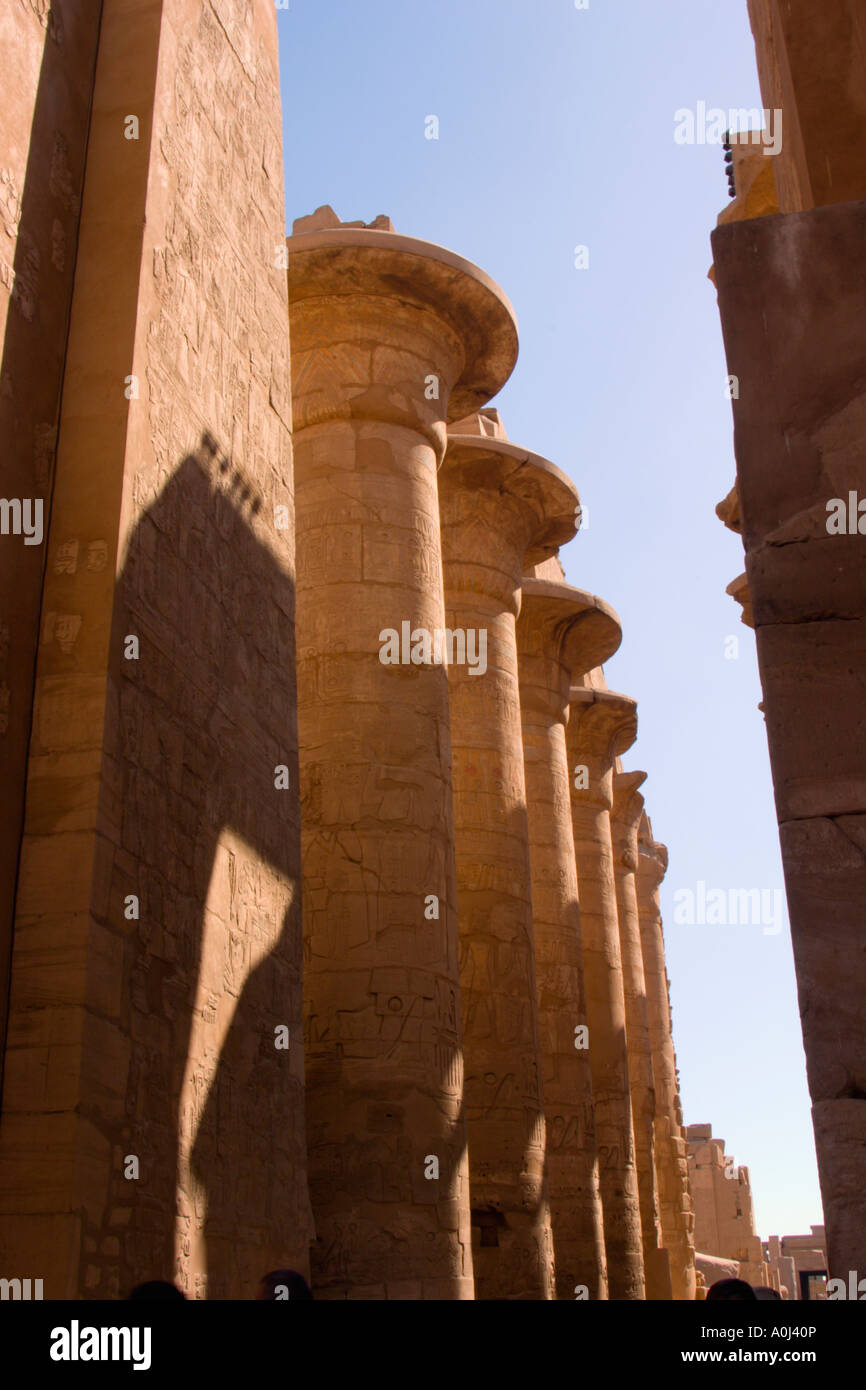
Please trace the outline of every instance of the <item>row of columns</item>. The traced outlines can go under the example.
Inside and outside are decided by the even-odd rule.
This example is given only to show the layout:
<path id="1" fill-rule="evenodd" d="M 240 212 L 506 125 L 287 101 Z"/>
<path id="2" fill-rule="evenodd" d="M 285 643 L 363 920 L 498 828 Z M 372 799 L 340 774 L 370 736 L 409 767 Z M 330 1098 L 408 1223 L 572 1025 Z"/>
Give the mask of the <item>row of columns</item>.
<path id="1" fill-rule="evenodd" d="M 620 646 L 620 621 L 605 603 L 556 579 L 527 578 L 575 534 L 577 490 L 553 464 L 508 442 L 495 413 L 480 410 L 512 371 L 518 346 L 513 311 L 494 282 L 448 251 L 374 227 L 343 226 L 330 213 L 289 240 L 297 528 L 297 625 L 305 942 L 305 1010 L 310 1190 L 318 1234 L 312 1262 L 317 1293 L 327 1297 L 528 1299 L 670 1297 L 680 1255 L 669 1264 L 666 1220 L 685 1203 L 656 1169 L 678 1135 L 675 1070 L 656 1091 L 653 1065 L 668 1066 L 659 988 L 660 930 L 652 898 L 641 918 L 638 842 L 643 774 L 618 773 L 614 761 L 636 736 L 635 702 L 589 686 L 588 677 Z M 435 636 L 458 643 L 447 661 Z M 653 950 L 645 971 L 643 939 Z"/>

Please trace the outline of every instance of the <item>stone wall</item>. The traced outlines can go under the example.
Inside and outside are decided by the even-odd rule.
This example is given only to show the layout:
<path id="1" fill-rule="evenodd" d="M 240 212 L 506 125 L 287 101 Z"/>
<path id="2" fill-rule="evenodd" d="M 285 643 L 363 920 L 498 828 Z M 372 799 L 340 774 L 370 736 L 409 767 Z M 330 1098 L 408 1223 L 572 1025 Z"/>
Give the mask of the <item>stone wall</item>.
<path id="1" fill-rule="evenodd" d="M 0 137 L 0 435 L 3 441 L 2 498 L 29 506 L 31 535 L 0 534 L 0 815 L 0 1051 L 5 1040 L 14 901 L 20 843 L 47 528 L 50 515 L 58 419 L 73 280 L 100 8 L 87 0 L 71 0 L 51 6 L 47 0 L 9 0 L 0 7 L 0 48 L 5 58 Z"/>
<path id="2" fill-rule="evenodd" d="M 289 375 L 276 17 L 269 0 L 106 0 L 103 9 L 50 532 L 17 912 L 2 1148 L 5 1257 L 45 1271 L 46 1296 L 112 1297 L 145 1277 L 176 1277 L 190 1292 L 212 1296 L 244 1296 L 273 1265 L 306 1266 L 310 1221 L 306 1192 L 300 982 L 299 825 L 293 631 L 294 591 Z"/>

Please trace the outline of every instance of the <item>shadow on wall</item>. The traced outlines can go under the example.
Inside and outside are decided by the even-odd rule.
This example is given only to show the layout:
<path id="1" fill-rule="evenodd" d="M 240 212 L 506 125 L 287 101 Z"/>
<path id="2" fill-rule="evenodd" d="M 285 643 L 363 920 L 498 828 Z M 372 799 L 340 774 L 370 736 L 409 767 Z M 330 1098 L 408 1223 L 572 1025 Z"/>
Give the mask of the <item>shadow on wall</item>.
<path id="1" fill-rule="evenodd" d="M 307 1272 L 311 1224 L 306 1182 L 301 1033 L 301 948 L 293 581 L 255 519 L 261 505 L 206 434 L 196 455 L 187 456 L 137 524 L 119 580 L 113 625 L 100 827 L 95 880 L 110 883 L 107 927 L 124 929 L 120 1029 L 128 1055 L 127 1075 L 94 1099 L 94 1121 L 113 1144 L 112 1183 L 102 1230 L 94 1232 L 97 1253 L 83 1256 L 101 1271 L 88 1296 L 115 1297 L 146 1278 L 175 1278 L 193 1297 L 250 1298 L 266 1269 L 289 1266 Z"/>

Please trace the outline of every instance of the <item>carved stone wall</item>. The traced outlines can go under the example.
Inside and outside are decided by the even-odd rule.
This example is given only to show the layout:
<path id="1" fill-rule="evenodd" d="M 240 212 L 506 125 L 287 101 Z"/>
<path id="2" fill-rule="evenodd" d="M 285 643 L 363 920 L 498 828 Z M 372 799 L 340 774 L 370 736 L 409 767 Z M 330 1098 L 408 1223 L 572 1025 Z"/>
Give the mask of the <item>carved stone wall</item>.
<path id="1" fill-rule="evenodd" d="M 8 1236 L 17 1259 L 45 1271 L 45 1296 L 112 1297 L 143 1278 L 176 1278 L 192 1295 L 247 1296 L 268 1267 L 306 1264 L 311 1227 L 306 1191 L 300 984 L 299 821 L 293 637 L 294 577 L 287 300 L 283 259 L 283 191 L 275 10 L 268 0 L 108 0 L 103 9 L 50 534 L 17 914 L 0 1192 Z"/>
<path id="2" fill-rule="evenodd" d="M 5 500 L 28 504 L 31 534 L 0 534 L 0 917 L 0 1049 L 5 1035 L 14 899 L 23 816 L 26 769 L 47 529 L 51 502 L 58 417 L 74 269 L 100 6 L 80 0 L 50 6 L 47 0 L 7 0 L 0 8 L 0 51 L 5 55 L 0 133 L 0 436 L 3 442 L 1 495 Z"/>

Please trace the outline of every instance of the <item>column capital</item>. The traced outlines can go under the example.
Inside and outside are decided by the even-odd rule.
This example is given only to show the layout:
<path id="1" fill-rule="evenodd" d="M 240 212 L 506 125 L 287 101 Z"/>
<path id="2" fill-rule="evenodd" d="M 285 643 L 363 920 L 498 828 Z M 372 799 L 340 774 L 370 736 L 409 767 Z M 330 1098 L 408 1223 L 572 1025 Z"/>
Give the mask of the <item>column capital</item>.
<path id="1" fill-rule="evenodd" d="M 644 813 L 645 800 L 639 789 L 646 782 L 648 774 L 643 771 L 615 770 L 613 778 L 614 802 L 613 813 L 618 822 L 630 833 L 637 831 Z"/>
<path id="2" fill-rule="evenodd" d="M 444 558 L 448 590 L 480 592 L 508 598 L 516 615 L 519 583 L 525 567 L 546 560 L 576 534 L 576 512 L 580 498 L 574 483 L 550 461 L 509 441 L 498 421 L 496 437 L 471 428 L 484 418 L 477 414 L 457 425 L 467 433 L 449 432 L 445 456 L 438 481 Z"/>
<path id="3" fill-rule="evenodd" d="M 668 851 L 665 845 L 654 840 L 651 823 L 645 811 L 640 822 L 638 836 L 639 870 L 651 883 L 653 889 L 658 888 L 667 873 L 668 865 Z"/>
<path id="4" fill-rule="evenodd" d="M 644 799 L 638 788 L 646 781 L 647 773 L 640 771 L 614 771 L 613 780 L 612 831 L 615 851 L 621 864 L 635 874 L 638 867 L 637 834 L 640 820 L 644 812 Z"/>
<path id="5" fill-rule="evenodd" d="M 415 428 L 465 417 L 496 395 L 510 376 L 517 359 L 518 339 L 515 312 L 501 288 L 477 266 L 444 247 L 382 229 L 340 225 L 297 233 L 287 239 L 289 294 L 296 428 L 332 419 L 408 421 Z M 391 305 L 387 327 L 383 329 L 383 301 Z"/>
<path id="6" fill-rule="evenodd" d="M 637 737 L 637 701 L 631 697 L 615 692 L 573 685 L 569 694 L 570 718 L 581 747 L 589 754 L 605 764 L 612 765 L 615 758 L 630 749 Z"/>
<path id="7" fill-rule="evenodd" d="M 619 648 L 622 638 L 621 623 L 615 611 L 597 596 L 557 581 L 524 578 L 521 593 L 521 608 L 518 623 L 518 645 L 521 667 L 521 701 L 525 708 L 535 708 L 566 723 L 572 682 L 607 661 Z"/>

